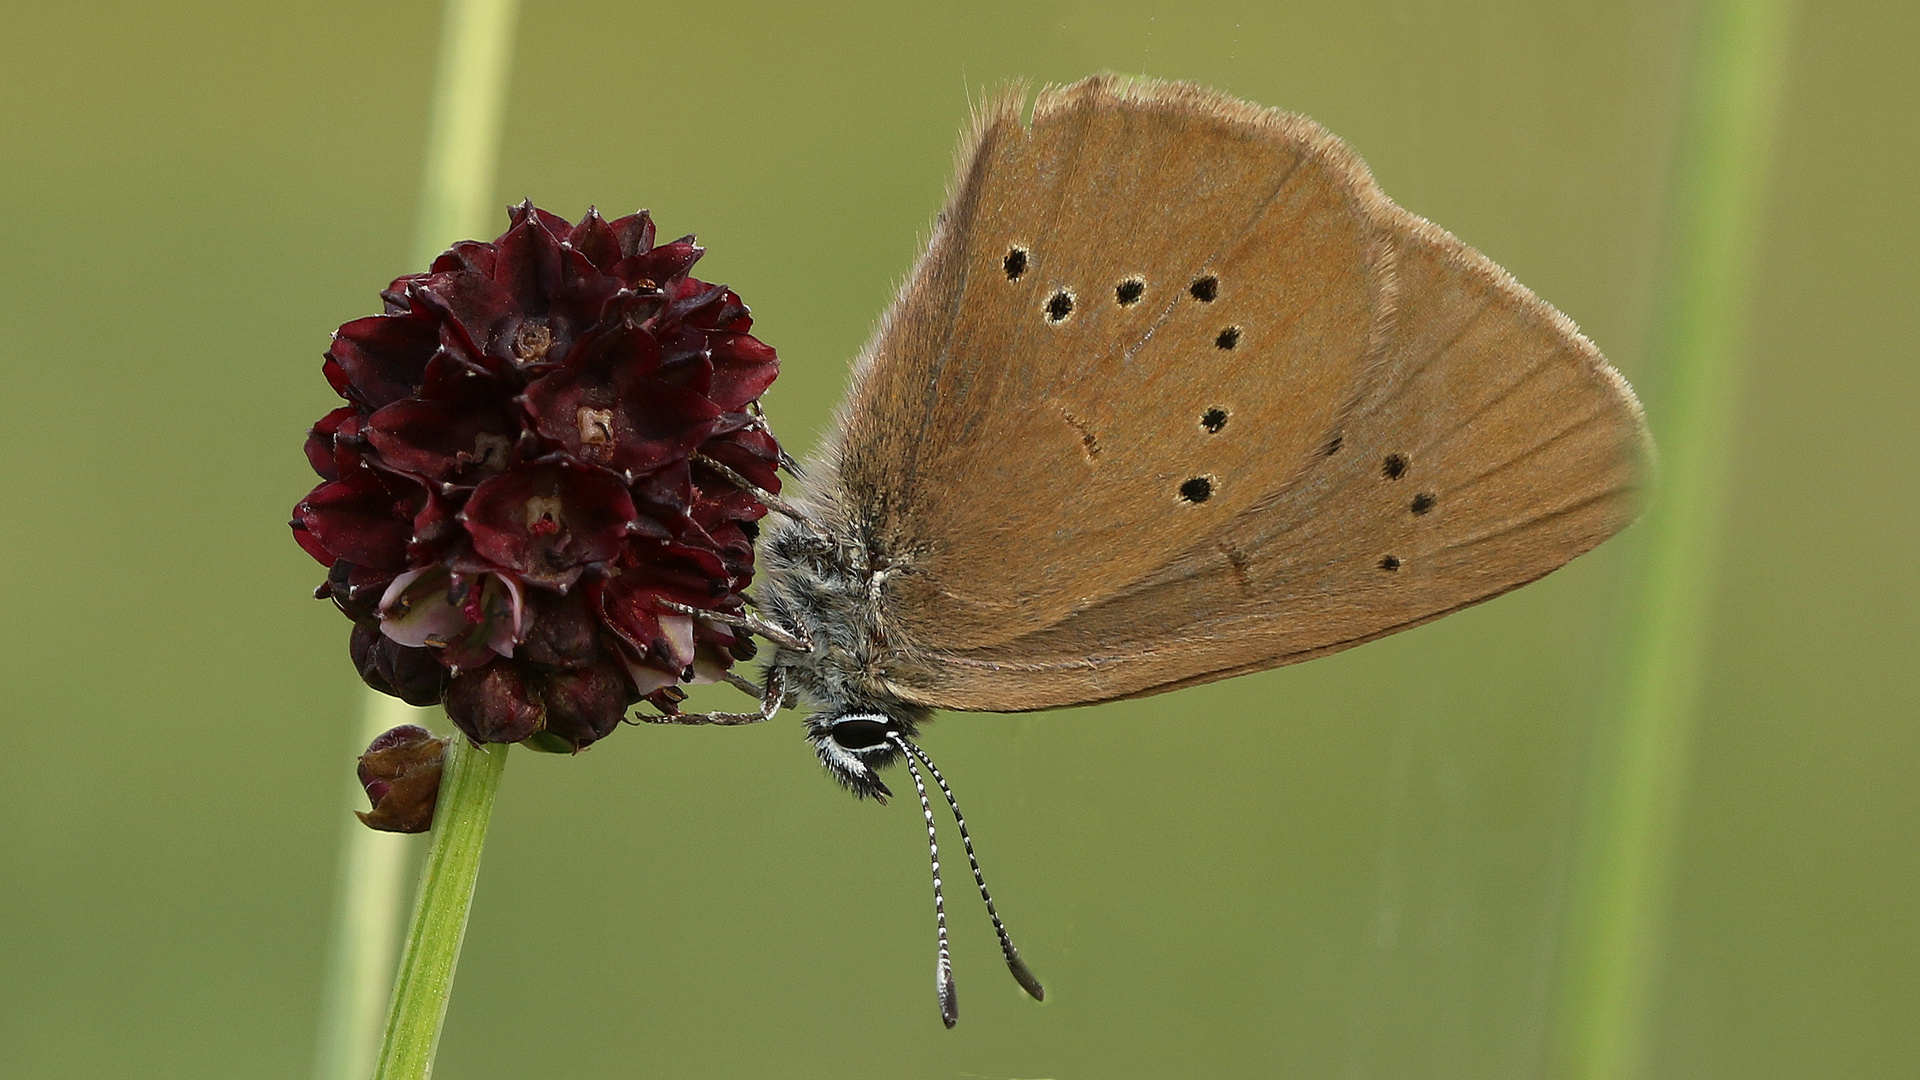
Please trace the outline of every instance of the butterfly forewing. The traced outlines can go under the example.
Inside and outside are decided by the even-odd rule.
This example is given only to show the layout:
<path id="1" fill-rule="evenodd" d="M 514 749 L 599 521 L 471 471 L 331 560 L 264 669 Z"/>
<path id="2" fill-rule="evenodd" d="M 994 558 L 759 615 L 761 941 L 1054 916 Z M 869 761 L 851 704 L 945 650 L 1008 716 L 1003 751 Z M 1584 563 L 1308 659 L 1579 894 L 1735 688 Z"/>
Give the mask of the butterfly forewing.
<path id="1" fill-rule="evenodd" d="M 849 490 L 879 492 L 869 521 L 904 569 L 889 584 L 894 609 L 912 619 L 914 645 L 934 651 L 991 645 L 1043 629 L 1155 568 L 1158 552 L 1177 549 L 1260 497 L 1259 483 L 1301 470 L 1356 390 L 1373 323 L 1385 306 L 1365 265 L 1370 227 L 1348 173 L 1324 159 L 1339 148 L 1302 121 L 1298 139 L 1252 138 L 1197 97 L 1181 109 L 1116 110 L 1110 86 L 1094 83 L 1040 98 L 1030 131 L 1009 107 L 990 116 L 932 251 L 877 346 L 853 400 L 840 475 Z M 1221 438 L 1202 421 L 1213 408 L 1228 409 L 1235 437 Z M 1181 497 L 1182 484 L 1205 479 L 1204 503 Z M 1226 483 L 1231 472 L 1255 482 Z"/>
<path id="2" fill-rule="evenodd" d="M 1543 576 L 1627 522 L 1645 436 L 1631 393 L 1573 326 L 1475 252 L 1381 197 L 1360 163 L 1317 125 L 1184 86 L 1121 87 L 1099 78 L 1041 98 L 1029 131 L 1009 106 L 990 113 L 933 244 L 867 358 L 825 481 L 894 568 L 880 597 L 893 655 L 880 675 L 890 693 L 945 708 L 1000 710 L 1040 708 L 1143 694 L 1308 658 L 1413 625 Z"/>

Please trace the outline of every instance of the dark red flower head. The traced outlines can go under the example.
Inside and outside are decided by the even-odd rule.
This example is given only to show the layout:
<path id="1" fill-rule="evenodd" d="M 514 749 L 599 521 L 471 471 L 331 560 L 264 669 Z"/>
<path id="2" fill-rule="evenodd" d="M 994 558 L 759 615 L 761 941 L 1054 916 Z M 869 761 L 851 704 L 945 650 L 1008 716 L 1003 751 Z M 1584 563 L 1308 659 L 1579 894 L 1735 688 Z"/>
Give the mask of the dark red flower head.
<path id="1" fill-rule="evenodd" d="M 308 434 L 306 456 L 324 481 L 294 508 L 294 538 L 331 571 L 320 592 L 355 621 L 351 654 L 367 684 L 418 705 L 444 701 L 453 720 L 474 740 L 577 749 L 605 736 L 643 696 L 671 711 L 677 682 L 713 680 L 749 645 L 726 627 L 672 612 L 661 601 L 737 613 L 753 569 L 752 538 L 767 507 L 695 459 L 704 456 L 776 493 L 779 447 L 757 418 L 757 401 L 778 373 L 774 350 L 751 336 L 749 311 L 732 291 L 688 275 L 703 252 L 689 236 L 659 246 L 646 212 L 607 222 L 591 209 L 576 226 L 526 203 L 512 210 L 510 230 L 491 243 L 456 243 L 424 273 L 398 278 L 383 293 L 385 313 L 348 322 L 337 330 L 322 371 L 347 404 L 325 415 Z"/>

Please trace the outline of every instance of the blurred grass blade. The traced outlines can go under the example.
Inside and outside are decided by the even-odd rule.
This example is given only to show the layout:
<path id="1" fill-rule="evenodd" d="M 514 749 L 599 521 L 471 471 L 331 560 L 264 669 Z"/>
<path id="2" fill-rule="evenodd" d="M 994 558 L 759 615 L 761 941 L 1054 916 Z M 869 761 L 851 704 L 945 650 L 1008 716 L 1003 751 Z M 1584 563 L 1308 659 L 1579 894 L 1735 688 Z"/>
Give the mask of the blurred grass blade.
<path id="1" fill-rule="evenodd" d="M 426 158 L 411 264 L 420 271 L 451 242 L 467 238 L 492 238 L 503 226 L 493 202 L 518 0 L 447 0 L 440 57 L 433 97 Z"/>
<path id="2" fill-rule="evenodd" d="M 1790 12 L 1788 0 L 1706 0 L 1697 12 L 1695 58 L 1674 166 L 1660 304 L 1651 351 L 1649 413 L 1663 463 L 1642 531 L 1644 563 L 1618 721 L 1598 755 L 1583 861 L 1578 873 L 1556 1050 L 1557 1074 L 1584 1080 L 1635 1080 L 1647 1071 L 1676 823 L 1682 798 L 1692 719 L 1699 701 L 1707 614 L 1726 496 L 1731 425 L 1759 215 L 1768 167 Z"/>
<path id="3" fill-rule="evenodd" d="M 422 271 L 439 252 L 455 240 L 493 235 L 494 191 L 518 0 L 448 0 L 445 8 L 420 197 L 406 270 Z M 317 1080 L 362 1080 L 372 1074 L 393 975 L 409 844 L 403 837 L 371 831 L 347 815 L 315 1073 Z M 423 714 L 385 695 L 368 690 L 358 747 L 397 724 L 423 721 Z M 349 787 L 352 805 L 363 801 L 356 782 Z"/>
<path id="4" fill-rule="evenodd" d="M 350 813 L 343 813 L 339 874 L 315 1074 L 319 1080 L 363 1080 L 372 1073 L 396 959 L 408 859 L 412 847 L 407 836 L 370 830 Z M 364 748 L 376 735 L 400 724 L 413 723 L 428 727 L 432 714 L 370 690 L 355 748 Z M 365 806 L 365 795 L 353 771 L 342 759 L 348 807 Z"/>

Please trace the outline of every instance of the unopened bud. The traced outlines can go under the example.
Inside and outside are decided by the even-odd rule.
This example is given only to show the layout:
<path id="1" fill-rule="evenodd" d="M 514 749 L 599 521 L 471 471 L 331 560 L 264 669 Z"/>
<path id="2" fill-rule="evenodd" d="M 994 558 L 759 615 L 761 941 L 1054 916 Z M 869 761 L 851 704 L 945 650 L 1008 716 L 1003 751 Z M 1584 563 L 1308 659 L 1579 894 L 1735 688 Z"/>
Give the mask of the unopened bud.
<path id="1" fill-rule="evenodd" d="M 358 818 L 371 829 L 400 833 L 428 832 L 432 824 L 448 740 L 433 737 L 427 730 L 415 725 L 402 725 L 377 736 L 359 759 L 358 776 L 373 807 L 369 812 L 356 811 Z"/>

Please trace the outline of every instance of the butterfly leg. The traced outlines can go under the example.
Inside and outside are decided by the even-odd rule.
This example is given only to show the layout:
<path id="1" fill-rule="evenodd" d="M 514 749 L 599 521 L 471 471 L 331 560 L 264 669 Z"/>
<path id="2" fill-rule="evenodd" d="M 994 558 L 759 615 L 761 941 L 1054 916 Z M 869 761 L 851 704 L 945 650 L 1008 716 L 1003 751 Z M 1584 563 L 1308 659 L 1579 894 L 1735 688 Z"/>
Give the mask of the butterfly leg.
<path id="1" fill-rule="evenodd" d="M 747 411 L 754 419 L 755 425 L 779 445 L 779 441 L 771 430 L 761 403 L 757 399 L 747 405 Z M 779 451 L 778 465 L 791 475 L 798 477 L 804 475 L 799 463 L 788 454 L 783 446 Z"/>
<path id="2" fill-rule="evenodd" d="M 794 520 L 812 523 L 813 519 L 797 506 L 759 487 L 730 467 L 703 454 L 696 453 L 690 456 L 694 463 L 712 470 L 733 485 L 751 494 L 766 506 Z"/>
<path id="3" fill-rule="evenodd" d="M 772 623 L 751 612 L 745 612 L 736 615 L 699 609 L 672 601 L 660 600 L 660 606 L 675 613 L 697 617 L 748 631 L 800 652 L 811 652 L 814 646 L 810 638 L 802 629 L 789 630 Z"/>
<path id="4" fill-rule="evenodd" d="M 766 686 L 762 692 L 759 711 L 749 713 L 675 713 L 659 715 L 637 714 L 633 719 L 652 724 L 686 725 L 739 726 L 771 720 L 782 706 L 785 695 L 785 676 L 778 667 L 769 670 Z"/>

